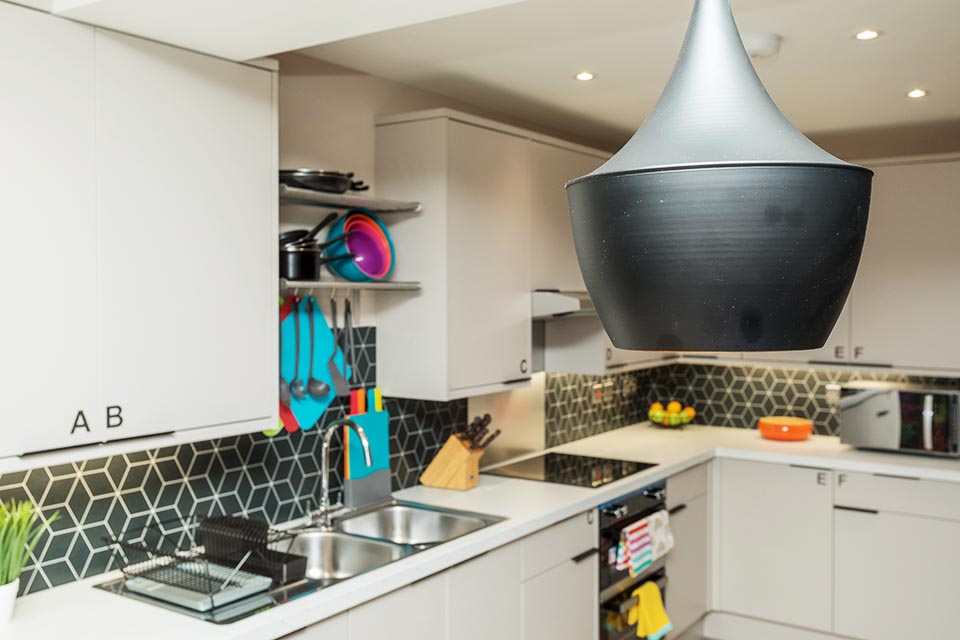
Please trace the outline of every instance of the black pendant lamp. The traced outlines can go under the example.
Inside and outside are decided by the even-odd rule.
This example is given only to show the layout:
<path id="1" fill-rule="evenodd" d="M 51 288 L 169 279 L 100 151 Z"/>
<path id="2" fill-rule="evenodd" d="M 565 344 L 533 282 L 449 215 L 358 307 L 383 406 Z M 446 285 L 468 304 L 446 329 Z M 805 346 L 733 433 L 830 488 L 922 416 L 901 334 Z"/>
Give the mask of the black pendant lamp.
<path id="1" fill-rule="evenodd" d="M 697 0 L 676 67 L 658 103 L 639 130 L 615 156 L 593 172 L 566 184 L 578 261 L 590 295 L 605 329 L 616 347 L 637 350 L 724 351 L 799 350 L 821 347 L 829 336 L 852 285 L 864 240 L 873 171 L 830 156 L 795 129 L 766 93 L 743 46 L 727 0 Z"/>

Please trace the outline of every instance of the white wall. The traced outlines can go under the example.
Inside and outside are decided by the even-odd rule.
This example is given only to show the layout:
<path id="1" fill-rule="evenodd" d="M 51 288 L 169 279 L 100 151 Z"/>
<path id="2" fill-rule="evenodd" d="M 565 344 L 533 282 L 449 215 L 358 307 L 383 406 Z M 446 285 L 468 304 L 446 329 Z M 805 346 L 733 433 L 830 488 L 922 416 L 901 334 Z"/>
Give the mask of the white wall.
<path id="1" fill-rule="evenodd" d="M 358 177 L 374 184 L 374 123 L 377 117 L 419 110 L 446 107 L 568 140 L 568 135 L 501 113 L 484 109 L 453 99 L 396 82 L 320 61 L 297 53 L 279 56 L 280 66 L 279 101 L 280 168 L 306 167 L 354 171 Z M 586 144 L 591 141 L 572 140 Z"/>

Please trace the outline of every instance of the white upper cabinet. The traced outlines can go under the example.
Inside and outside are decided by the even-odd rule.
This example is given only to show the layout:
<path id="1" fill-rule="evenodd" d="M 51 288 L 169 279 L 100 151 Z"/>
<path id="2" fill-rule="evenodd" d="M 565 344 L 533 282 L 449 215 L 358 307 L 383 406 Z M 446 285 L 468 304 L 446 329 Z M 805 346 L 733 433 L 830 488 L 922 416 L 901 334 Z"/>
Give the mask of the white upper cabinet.
<path id="1" fill-rule="evenodd" d="M 276 411 L 275 339 L 277 283 L 273 227 L 276 209 L 272 99 L 273 73 L 110 32 L 97 31 L 97 176 L 99 211 L 100 288 L 98 297 L 101 347 L 100 396 L 108 406 L 121 407 L 123 437 L 266 418 Z"/>
<path id="2" fill-rule="evenodd" d="M 641 351 L 632 351 L 616 348 L 606 333 L 597 316 L 584 316 L 544 321 L 543 334 L 544 343 L 543 354 L 543 365 L 545 372 L 576 373 L 592 375 L 603 375 L 663 364 L 670 355 L 661 352 Z"/>
<path id="3" fill-rule="evenodd" d="M 5 96 L 0 103 L 0 209 L 4 220 L 0 257 L 0 288 L 10 307 L 0 321 L 2 389 L 0 407 L 12 426 L 0 435 L 0 458 L 199 427 L 255 431 L 275 421 L 276 402 L 276 134 L 273 73 L 78 24 L 0 2 L 0 80 Z"/>
<path id="4" fill-rule="evenodd" d="M 376 175 L 379 193 L 423 202 L 423 214 L 390 216 L 387 222 L 397 250 L 395 279 L 422 281 L 422 291 L 415 295 L 383 292 L 377 299 L 378 341 L 378 381 L 385 395 L 440 400 L 480 395 L 528 382 L 531 372 L 529 142 L 521 136 L 467 123 L 445 112 L 430 112 L 432 117 L 391 118 L 377 126 Z"/>
<path id="5" fill-rule="evenodd" d="M 857 365 L 881 364 L 904 368 L 960 370 L 960 342 L 955 337 L 960 321 L 960 301 L 955 294 L 960 273 L 960 253 L 957 249 L 957 204 L 960 200 L 960 161 L 878 167 L 874 178 L 872 201 L 862 261 L 853 289 L 852 360 Z"/>
<path id="6" fill-rule="evenodd" d="M 532 289 L 570 291 L 586 291 L 585 286 L 576 257 L 565 186 L 567 181 L 593 171 L 605 160 L 603 156 L 536 141 L 531 142 L 531 210 L 533 231 L 531 259 L 532 263 Z"/>
<path id="7" fill-rule="evenodd" d="M 200 2 L 193 0 L 66 0 L 14 0 L 22 4 L 53 12 L 59 16 L 234 60 L 246 60 L 344 39 L 514 3 L 520 0 L 420 0 L 416 2 L 400 3 L 387 0 L 366 0 L 336 3 L 307 0 L 245 0 L 241 2 L 224 0 Z"/>
<path id="8" fill-rule="evenodd" d="M 0 291 L 5 302 L 0 317 L 0 412 L 7 426 L 0 437 L 0 456 L 89 442 L 101 438 L 103 427 L 96 396 L 97 351 L 96 346 L 96 199 L 94 175 L 94 35 L 91 29 L 16 6 L 0 3 L 0 215 L 4 226 L 0 239 Z M 81 426 L 73 430 L 74 422 L 89 422 L 90 432 Z"/>
<path id="9" fill-rule="evenodd" d="M 522 138 L 458 122 L 449 122 L 447 127 L 448 145 L 448 324 L 449 328 L 448 357 L 449 384 L 454 393 L 478 386 L 530 379 L 531 328 L 529 243 L 531 231 L 529 211 L 529 143 Z"/>
<path id="10" fill-rule="evenodd" d="M 960 161 L 889 165 L 876 168 L 866 238 L 861 261 L 853 288 L 835 328 L 823 348 L 809 351 L 745 353 L 744 360 L 888 367 L 931 371 L 960 371 L 960 343 L 954 337 L 960 318 L 960 305 L 953 294 L 960 269 L 960 255 L 955 246 L 957 218 L 955 205 L 960 199 Z"/>

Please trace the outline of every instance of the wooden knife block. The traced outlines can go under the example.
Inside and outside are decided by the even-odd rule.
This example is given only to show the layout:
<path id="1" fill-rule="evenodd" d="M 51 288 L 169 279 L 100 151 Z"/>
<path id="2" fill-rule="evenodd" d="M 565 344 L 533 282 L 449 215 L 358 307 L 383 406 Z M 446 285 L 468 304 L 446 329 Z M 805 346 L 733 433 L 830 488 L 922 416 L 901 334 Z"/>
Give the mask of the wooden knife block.
<path id="1" fill-rule="evenodd" d="M 430 487 L 461 490 L 468 490 L 477 486 L 479 474 L 479 460 L 484 453 L 482 449 L 470 450 L 468 445 L 454 435 L 449 438 L 420 477 L 420 483 Z"/>

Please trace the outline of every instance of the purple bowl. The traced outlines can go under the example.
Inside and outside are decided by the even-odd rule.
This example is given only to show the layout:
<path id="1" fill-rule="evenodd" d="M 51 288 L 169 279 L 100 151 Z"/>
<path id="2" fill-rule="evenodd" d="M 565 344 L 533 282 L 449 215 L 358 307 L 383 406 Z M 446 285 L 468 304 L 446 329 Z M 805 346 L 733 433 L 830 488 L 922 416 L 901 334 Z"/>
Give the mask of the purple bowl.
<path id="1" fill-rule="evenodd" d="M 346 240 L 347 251 L 355 254 L 354 263 L 364 274 L 372 278 L 382 278 L 388 266 L 386 261 L 390 258 L 382 254 L 380 244 L 377 239 L 364 230 L 359 228 L 351 229 L 351 234 Z"/>

